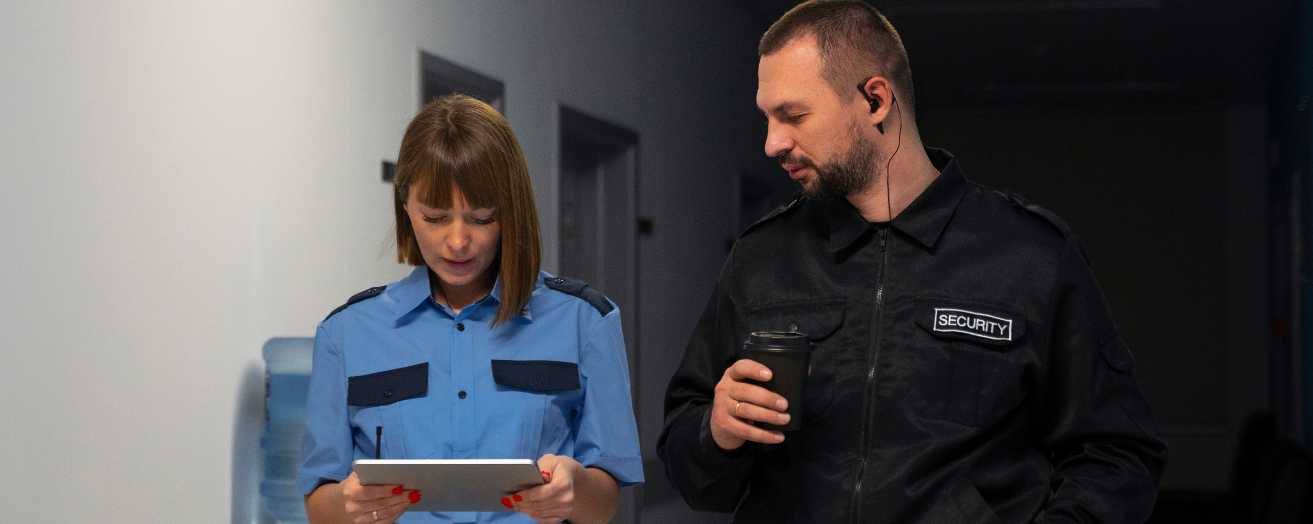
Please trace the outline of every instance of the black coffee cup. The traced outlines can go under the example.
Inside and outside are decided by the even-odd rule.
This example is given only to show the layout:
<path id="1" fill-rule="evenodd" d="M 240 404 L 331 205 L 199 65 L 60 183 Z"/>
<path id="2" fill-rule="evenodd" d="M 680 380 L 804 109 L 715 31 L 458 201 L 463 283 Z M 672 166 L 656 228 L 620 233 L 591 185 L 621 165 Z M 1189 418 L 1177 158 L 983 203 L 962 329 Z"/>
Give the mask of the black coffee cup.
<path id="1" fill-rule="evenodd" d="M 761 423 L 762 427 L 784 431 L 791 431 L 799 429 L 802 423 L 804 389 L 809 367 L 811 344 L 804 334 L 793 331 L 758 331 L 750 334 L 743 347 L 742 357 L 761 363 L 772 371 L 772 380 L 756 383 L 784 397 L 788 404 L 789 422 L 783 426 Z"/>

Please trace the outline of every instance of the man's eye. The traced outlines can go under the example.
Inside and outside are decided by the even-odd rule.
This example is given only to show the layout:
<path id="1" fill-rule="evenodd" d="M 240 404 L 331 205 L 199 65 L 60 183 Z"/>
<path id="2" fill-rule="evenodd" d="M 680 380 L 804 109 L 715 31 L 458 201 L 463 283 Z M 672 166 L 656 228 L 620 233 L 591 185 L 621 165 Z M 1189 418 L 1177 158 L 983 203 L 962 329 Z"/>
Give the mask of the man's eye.
<path id="1" fill-rule="evenodd" d="M 805 113 L 800 113 L 796 114 L 792 114 L 786 115 L 783 119 L 788 122 L 793 123 L 798 123 L 802 121 L 807 114 Z"/>

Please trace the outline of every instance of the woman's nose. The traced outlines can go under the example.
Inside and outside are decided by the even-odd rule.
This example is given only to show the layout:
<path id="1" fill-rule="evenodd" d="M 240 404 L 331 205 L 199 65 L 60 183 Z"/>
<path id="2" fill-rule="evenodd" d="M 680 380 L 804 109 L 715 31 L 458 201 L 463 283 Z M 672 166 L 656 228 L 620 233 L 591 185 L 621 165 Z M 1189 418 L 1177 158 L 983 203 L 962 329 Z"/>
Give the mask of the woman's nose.
<path id="1" fill-rule="evenodd" d="M 462 250 L 468 246 L 470 241 L 468 228 L 461 224 L 459 220 L 456 220 L 446 236 L 447 247 L 453 251 L 458 251 Z"/>

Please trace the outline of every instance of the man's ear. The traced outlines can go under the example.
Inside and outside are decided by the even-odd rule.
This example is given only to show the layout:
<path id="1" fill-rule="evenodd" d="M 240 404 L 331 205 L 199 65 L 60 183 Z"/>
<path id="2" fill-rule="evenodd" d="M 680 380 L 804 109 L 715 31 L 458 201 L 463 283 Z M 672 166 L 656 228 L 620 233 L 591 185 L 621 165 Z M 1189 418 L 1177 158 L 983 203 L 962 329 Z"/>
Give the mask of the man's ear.
<path id="1" fill-rule="evenodd" d="M 890 112 L 892 103 L 896 100 L 891 84 L 886 78 L 877 75 L 869 77 L 858 87 L 862 97 L 868 102 L 871 114 L 880 119 L 875 125 L 876 129 L 883 135 L 884 131 L 883 122 Z M 889 99 L 888 103 L 883 99 L 887 97 Z M 886 110 L 880 113 L 882 107 Z"/>

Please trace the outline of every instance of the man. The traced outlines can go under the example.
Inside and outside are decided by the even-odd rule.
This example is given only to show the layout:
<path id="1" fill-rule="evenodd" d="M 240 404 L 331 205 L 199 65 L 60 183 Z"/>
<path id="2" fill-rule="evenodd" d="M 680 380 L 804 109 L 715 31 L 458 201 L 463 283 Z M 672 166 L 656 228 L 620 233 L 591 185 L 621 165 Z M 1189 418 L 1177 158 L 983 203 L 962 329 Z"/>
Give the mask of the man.
<path id="1" fill-rule="evenodd" d="M 1131 354 L 1119 336 L 1079 244 L 1062 221 L 1042 209 L 967 181 L 950 153 L 923 147 L 915 123 L 912 79 L 905 50 L 893 26 L 861 1 L 804 2 L 780 18 L 761 39 L 757 104 L 768 121 L 765 149 L 802 188 L 802 196 L 753 225 L 737 240 L 667 392 L 665 425 L 658 447 L 669 476 L 693 509 L 734 512 L 736 522 L 1139 522 L 1150 516 L 1166 452 L 1135 379 Z M 748 333 L 763 330 L 800 331 L 812 341 L 811 366 L 802 403 L 802 429 L 786 434 L 768 427 L 788 420 L 785 400 L 757 384 L 772 376 L 766 366 L 736 356 Z"/>

